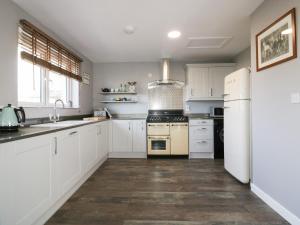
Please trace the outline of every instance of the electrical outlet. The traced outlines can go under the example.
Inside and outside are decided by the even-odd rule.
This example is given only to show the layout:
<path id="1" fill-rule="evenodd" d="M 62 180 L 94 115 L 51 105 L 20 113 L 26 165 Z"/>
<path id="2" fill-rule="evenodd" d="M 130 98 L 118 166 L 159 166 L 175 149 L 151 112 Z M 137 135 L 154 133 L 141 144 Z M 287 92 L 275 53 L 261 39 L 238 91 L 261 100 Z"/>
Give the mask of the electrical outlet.
<path id="1" fill-rule="evenodd" d="M 188 105 L 185 106 L 185 111 L 188 112 L 190 111 L 190 106 Z"/>

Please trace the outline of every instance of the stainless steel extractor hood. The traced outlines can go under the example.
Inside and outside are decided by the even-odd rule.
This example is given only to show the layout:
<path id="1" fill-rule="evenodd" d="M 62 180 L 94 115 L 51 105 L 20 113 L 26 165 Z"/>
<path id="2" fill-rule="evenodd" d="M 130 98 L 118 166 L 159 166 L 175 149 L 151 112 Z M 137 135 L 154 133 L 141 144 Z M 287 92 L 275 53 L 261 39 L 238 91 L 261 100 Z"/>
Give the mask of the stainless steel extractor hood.
<path id="1" fill-rule="evenodd" d="M 183 92 L 184 82 L 173 80 L 170 79 L 169 59 L 163 59 L 162 62 L 162 79 L 160 80 L 154 81 L 148 84 L 149 109 L 151 110 L 164 109 L 168 110 L 179 109 L 183 109 Z"/>
<path id="2" fill-rule="evenodd" d="M 161 85 L 171 85 L 175 86 L 179 88 L 183 88 L 184 84 L 184 82 L 174 80 L 170 79 L 170 64 L 169 59 L 162 59 L 162 79 L 160 80 L 154 81 L 148 84 L 148 89 L 156 88 L 157 87 Z"/>

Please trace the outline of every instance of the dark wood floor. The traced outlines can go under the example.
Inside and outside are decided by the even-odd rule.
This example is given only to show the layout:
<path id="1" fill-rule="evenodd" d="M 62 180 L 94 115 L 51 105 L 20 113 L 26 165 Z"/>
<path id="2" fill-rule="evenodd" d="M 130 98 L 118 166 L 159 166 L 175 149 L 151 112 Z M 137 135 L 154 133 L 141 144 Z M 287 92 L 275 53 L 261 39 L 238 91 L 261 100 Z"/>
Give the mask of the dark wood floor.
<path id="1" fill-rule="evenodd" d="M 95 173 L 47 223 L 49 225 L 68 225 L 72 224 L 91 225 L 274 225 L 289 224 L 252 193 L 247 185 L 242 185 L 224 171 L 222 160 L 193 160 L 153 159 L 149 160 L 141 159 L 108 159 Z"/>

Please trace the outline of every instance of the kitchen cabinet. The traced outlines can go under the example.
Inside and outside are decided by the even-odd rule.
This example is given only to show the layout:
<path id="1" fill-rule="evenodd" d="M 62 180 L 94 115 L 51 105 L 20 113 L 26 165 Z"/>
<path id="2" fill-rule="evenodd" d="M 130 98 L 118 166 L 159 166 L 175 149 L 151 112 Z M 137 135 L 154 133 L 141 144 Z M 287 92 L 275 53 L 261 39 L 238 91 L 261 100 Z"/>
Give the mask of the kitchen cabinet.
<path id="1" fill-rule="evenodd" d="M 15 152 L 14 143 L 6 143 L 4 144 L 0 144 L 0 200 L 0 224 L 13 224 L 11 221 L 13 209 L 13 201 L 12 201 L 14 188 L 13 181 L 14 177 L 12 176 L 13 174 L 13 166 L 12 164 Z"/>
<path id="2" fill-rule="evenodd" d="M 132 151 L 135 152 L 146 152 L 146 121 L 144 120 L 133 120 L 132 123 L 132 128 L 133 126 L 132 133 L 133 147 Z"/>
<path id="3" fill-rule="evenodd" d="M 40 217 L 39 216 L 46 212 L 51 205 L 52 202 L 53 168 L 54 151 L 53 146 L 53 139 L 50 134 L 42 136 L 21 140 L 15 142 L 14 150 L 10 149 L 14 152 L 12 163 L 13 166 L 6 176 L 12 176 L 12 196 L 10 196 L 13 206 L 13 207 L 9 224 L 31 224 Z"/>
<path id="4" fill-rule="evenodd" d="M 213 158 L 214 149 L 213 142 L 213 120 L 209 119 L 191 119 L 189 122 L 189 144 L 190 158 Z"/>
<path id="5" fill-rule="evenodd" d="M 98 132 L 98 128 L 97 126 L 93 124 L 94 125 L 90 125 L 82 127 L 80 131 L 80 146 L 81 162 L 82 172 L 85 173 L 89 171 L 97 162 L 98 158 L 97 144 Z"/>
<path id="6" fill-rule="evenodd" d="M 218 99 L 223 99 L 224 89 L 224 82 L 225 76 L 229 75 L 230 73 L 234 72 L 234 67 L 230 66 L 226 67 L 227 66 L 221 66 L 219 67 L 213 67 L 209 68 L 209 85 L 208 85 L 210 89 L 210 97 Z"/>
<path id="7" fill-rule="evenodd" d="M 224 88 L 224 77 L 234 71 L 235 65 L 230 63 L 226 64 L 190 64 L 186 65 L 186 101 L 215 100 L 223 100 Z"/>
<path id="8" fill-rule="evenodd" d="M 0 144 L 0 215 L 0 224 L 3 225 L 43 224 L 53 212 L 53 210 L 61 206 L 64 202 L 87 178 L 94 168 L 100 161 L 98 154 L 98 148 L 102 143 L 108 150 L 108 126 L 109 122 L 100 122 L 102 123 L 91 124 L 75 128 L 71 128 L 66 130 L 38 136 L 24 139 L 3 144 Z M 103 125 L 101 140 L 97 139 L 97 125 Z M 103 150 L 103 155 L 107 154 L 107 150 Z"/>
<path id="9" fill-rule="evenodd" d="M 109 149 L 109 128 L 108 124 L 109 125 L 107 121 L 97 124 L 97 144 L 98 160 L 102 160 L 107 157 L 107 156 Z"/>
<path id="10" fill-rule="evenodd" d="M 138 155 L 141 156 L 140 153 L 146 154 L 146 124 L 145 120 L 112 120 L 112 153 L 110 153 L 110 156 L 115 157 L 134 157 Z M 120 154 L 112 154 L 114 153 L 122 153 Z"/>
<path id="11" fill-rule="evenodd" d="M 187 70 L 188 94 L 189 98 L 203 98 L 208 97 L 208 93 L 209 89 L 208 85 L 209 79 L 209 69 L 205 67 L 188 67 Z"/>
<path id="12" fill-rule="evenodd" d="M 112 132 L 113 130 L 113 151 L 116 152 L 132 152 L 132 125 L 131 120 L 114 120 L 113 123 Z"/>
<path id="13" fill-rule="evenodd" d="M 81 176 L 80 144 L 80 140 L 79 129 L 68 129 L 70 130 L 63 131 L 56 133 L 55 140 L 55 168 L 54 172 L 55 180 L 54 187 L 55 193 L 55 197 L 58 198 L 70 190 L 79 180 Z"/>

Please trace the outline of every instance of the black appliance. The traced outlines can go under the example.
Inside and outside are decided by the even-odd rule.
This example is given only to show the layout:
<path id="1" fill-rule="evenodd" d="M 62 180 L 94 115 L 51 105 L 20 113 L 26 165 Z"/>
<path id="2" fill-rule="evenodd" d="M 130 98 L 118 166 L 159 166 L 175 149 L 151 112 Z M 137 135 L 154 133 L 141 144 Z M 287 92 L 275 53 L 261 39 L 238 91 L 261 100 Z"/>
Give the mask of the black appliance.
<path id="1" fill-rule="evenodd" d="M 214 118 L 214 158 L 217 159 L 223 159 L 224 157 L 224 119 L 221 117 L 217 118 Z"/>
<path id="2" fill-rule="evenodd" d="M 210 110 L 210 117 L 214 117 L 212 118 L 218 117 L 223 118 L 224 114 L 224 108 L 222 107 L 211 107 Z"/>
<path id="3" fill-rule="evenodd" d="M 148 113 L 147 119 L 147 123 L 176 123 L 174 122 L 178 123 L 183 122 L 181 123 L 188 122 L 188 117 L 186 116 L 184 116 L 184 114 L 183 110 L 149 110 Z"/>

